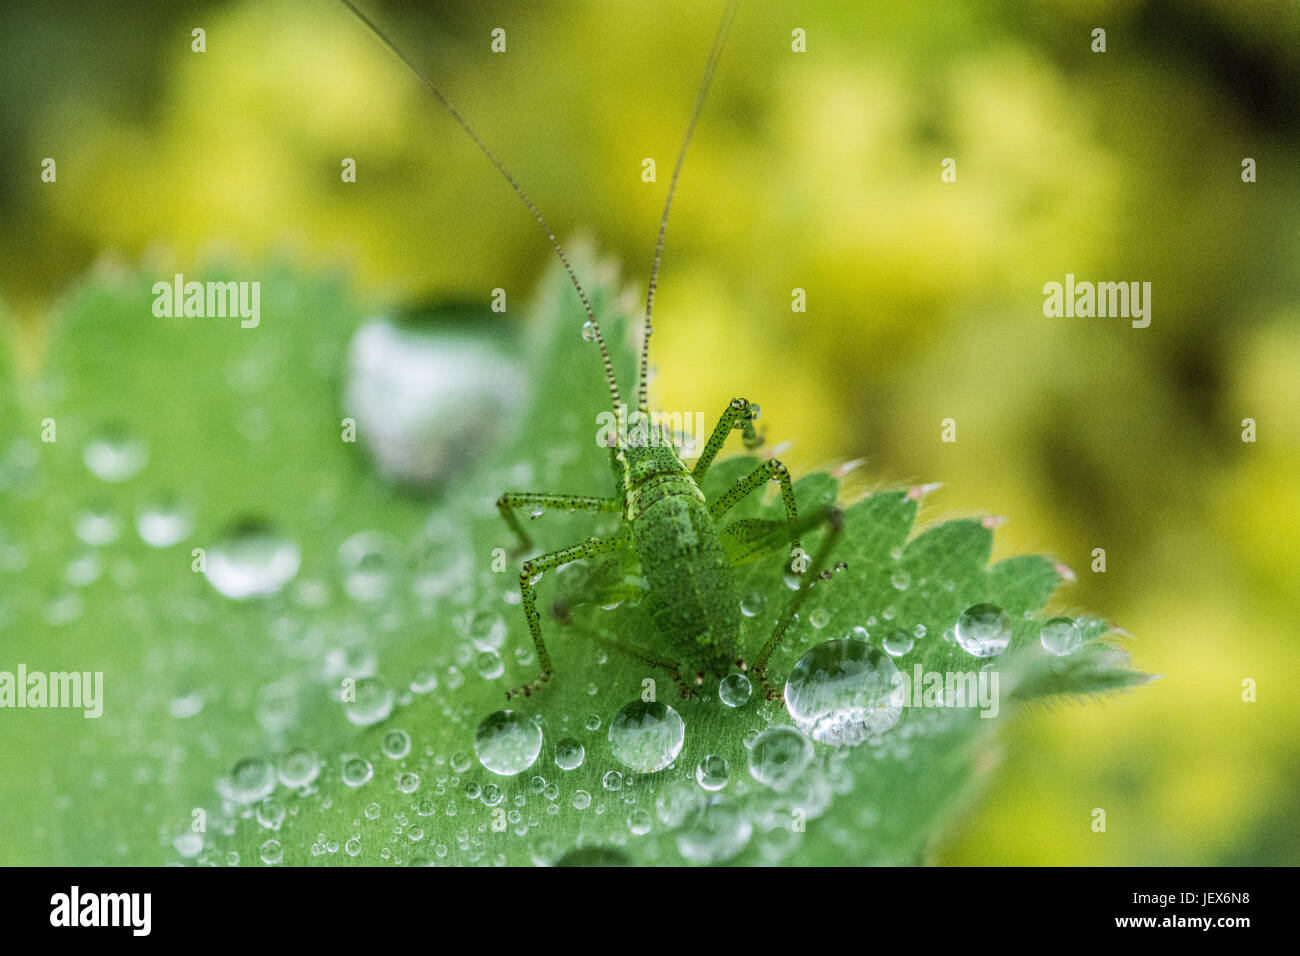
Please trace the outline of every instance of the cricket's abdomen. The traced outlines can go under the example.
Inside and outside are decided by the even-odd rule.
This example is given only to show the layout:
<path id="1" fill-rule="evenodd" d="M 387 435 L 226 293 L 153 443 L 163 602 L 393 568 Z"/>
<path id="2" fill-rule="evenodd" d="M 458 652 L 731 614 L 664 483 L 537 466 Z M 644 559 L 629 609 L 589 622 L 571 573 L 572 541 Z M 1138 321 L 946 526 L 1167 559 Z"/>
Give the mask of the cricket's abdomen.
<path id="1" fill-rule="evenodd" d="M 685 474 L 658 475 L 635 488 L 629 497 L 634 545 L 650 591 L 649 609 L 685 679 L 701 672 L 721 677 L 731 669 L 740 654 L 741 616 L 732 572 L 704 498 L 694 481 Z"/>

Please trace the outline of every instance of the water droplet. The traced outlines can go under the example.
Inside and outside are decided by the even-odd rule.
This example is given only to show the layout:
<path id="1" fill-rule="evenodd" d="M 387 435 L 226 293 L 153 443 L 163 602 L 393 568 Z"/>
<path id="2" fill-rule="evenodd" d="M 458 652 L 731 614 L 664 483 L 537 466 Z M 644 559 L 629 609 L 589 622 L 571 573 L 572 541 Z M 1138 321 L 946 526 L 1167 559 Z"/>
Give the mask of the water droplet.
<path id="1" fill-rule="evenodd" d="M 890 631 L 882 640 L 882 648 L 892 657 L 902 657 L 913 649 L 914 639 L 906 630 L 899 628 Z"/>
<path id="2" fill-rule="evenodd" d="M 649 832 L 652 826 L 653 819 L 649 811 L 643 807 L 637 807 L 630 811 L 627 818 L 627 824 L 630 831 L 635 835 L 644 835 Z"/>
<path id="3" fill-rule="evenodd" d="M 344 589 L 355 601 L 370 602 L 380 600 L 390 592 L 395 574 L 397 548 L 395 542 L 387 535 L 374 531 L 361 531 L 343 541 L 339 548 L 338 557 L 344 576 Z"/>
<path id="4" fill-rule="evenodd" d="M 348 840 L 344 846 L 345 852 L 350 856 L 354 857 L 360 854 L 362 846 L 359 838 L 353 837 Z"/>
<path id="5" fill-rule="evenodd" d="M 499 654 L 494 651 L 483 651 L 476 657 L 475 666 L 478 673 L 484 680 L 491 680 L 501 677 L 504 672 L 504 663 Z"/>
<path id="6" fill-rule="evenodd" d="M 743 614 L 748 617 L 752 617 L 756 616 L 762 612 L 766 602 L 764 595 L 759 591 L 755 590 L 749 592 L 741 599 L 740 608 Z"/>
<path id="7" fill-rule="evenodd" d="M 554 762 L 560 769 L 568 771 L 576 769 L 581 766 L 585 758 L 585 748 L 580 742 L 573 738 L 565 738 L 557 743 L 555 749 Z"/>
<path id="8" fill-rule="evenodd" d="M 111 427 L 103 430 L 83 448 L 83 460 L 88 469 L 102 480 L 113 483 L 123 482 L 137 475 L 148 462 L 148 450 L 144 442 L 133 436 L 121 427 Z"/>
<path id="9" fill-rule="evenodd" d="M 67 583 L 75 587 L 86 587 L 99 579 L 103 571 L 103 563 L 97 551 L 87 548 L 70 560 L 65 570 L 64 577 Z"/>
<path id="10" fill-rule="evenodd" d="M 984 603 L 969 607 L 958 619 L 955 630 L 956 640 L 963 649 L 974 656 L 983 658 L 997 655 L 1007 648 L 1011 640 L 1012 634 L 1010 617 L 996 605 Z"/>
<path id="11" fill-rule="evenodd" d="M 688 861 L 704 864 L 718 864 L 733 858 L 743 851 L 752 836 L 753 826 L 749 819 L 736 809 L 724 804 L 713 804 L 700 809 L 689 822 L 677 832 L 676 842 L 679 853 Z"/>
<path id="12" fill-rule="evenodd" d="M 630 860 L 621 852 L 612 848 L 600 847 L 585 847 L 569 851 L 555 862 L 556 867 L 623 867 L 632 865 Z"/>
<path id="13" fill-rule="evenodd" d="M 469 631 L 470 640 L 479 651 L 499 651 L 504 644 L 507 634 L 507 628 L 506 623 L 500 615 L 480 612 L 475 614 L 470 622 Z"/>
<path id="14" fill-rule="evenodd" d="M 366 759 L 358 757 L 351 757 L 344 761 L 342 772 L 342 780 L 350 787 L 359 787 L 369 782 L 373 775 L 373 767 Z"/>
<path id="15" fill-rule="evenodd" d="M 391 714 L 394 704 L 394 693 L 390 686 L 379 677 L 366 677 L 356 681 L 354 691 L 355 699 L 344 702 L 344 711 L 349 722 L 357 726 L 369 726 L 384 720 Z"/>
<path id="16" fill-rule="evenodd" d="M 748 760 L 751 775 L 759 782 L 777 791 L 787 790 L 810 763 L 814 754 L 812 743 L 800 731 L 788 726 L 775 726 L 767 729 L 759 735 L 749 753 Z"/>
<path id="17" fill-rule="evenodd" d="M 610 791 L 617 791 L 621 789 L 623 785 L 623 775 L 618 771 L 612 770 L 605 773 L 602 779 L 602 785 L 605 790 Z"/>
<path id="18" fill-rule="evenodd" d="M 418 694 L 427 694 L 438 688 L 438 681 L 436 669 L 430 665 L 422 668 L 416 672 L 409 683 L 409 687 L 412 692 Z"/>
<path id="19" fill-rule="evenodd" d="M 262 862 L 268 865 L 272 865 L 279 864 L 283 859 L 283 850 L 279 841 L 274 839 L 269 839 L 262 844 L 259 851 L 259 855 Z"/>
<path id="20" fill-rule="evenodd" d="M 533 765 L 541 749 L 543 737 L 540 726 L 532 718 L 515 711 L 503 710 L 489 715 L 478 726 L 475 736 L 474 750 L 482 766 L 491 772 L 503 776 L 512 776 L 523 772 Z"/>
<path id="21" fill-rule="evenodd" d="M 830 612 L 824 608 L 818 608 L 809 613 L 809 622 L 811 626 L 817 629 L 825 628 L 830 619 Z"/>
<path id="22" fill-rule="evenodd" d="M 345 412 L 356 421 L 355 437 L 385 478 L 420 486 L 462 473 L 468 463 L 495 446 L 510 412 L 522 396 L 526 378 L 514 359 L 498 346 L 495 336 L 448 330 L 450 326 L 419 321 L 419 315 L 406 322 L 381 319 L 366 322 L 354 335 L 349 347 L 344 399 Z"/>
<path id="23" fill-rule="evenodd" d="M 591 321 L 585 321 L 582 326 L 581 332 L 583 340 L 587 342 L 596 342 L 596 325 Z"/>
<path id="24" fill-rule="evenodd" d="M 280 756 L 277 762 L 277 774 L 280 780 L 285 786 L 296 789 L 306 786 L 313 782 L 319 773 L 320 765 L 315 752 L 302 748 L 295 748 Z"/>
<path id="25" fill-rule="evenodd" d="M 268 829 L 278 829 L 284 820 L 285 814 L 285 806 L 278 801 L 268 797 L 260 802 L 256 809 L 256 819 L 261 826 Z"/>
<path id="26" fill-rule="evenodd" d="M 395 760 L 399 760 L 407 756 L 410 751 L 411 745 L 410 737 L 404 730 L 395 728 L 386 731 L 381 740 L 381 749 L 388 758 Z"/>
<path id="27" fill-rule="evenodd" d="M 1082 632 L 1074 620 L 1067 617 L 1057 617 L 1049 620 L 1043 624 L 1040 633 L 1040 642 L 1045 651 L 1058 656 L 1068 656 L 1079 648 L 1082 642 Z"/>
<path id="28" fill-rule="evenodd" d="M 138 509 L 136 516 L 136 529 L 139 536 L 145 543 L 155 548 L 166 548 L 181 542 L 193 529 L 193 518 L 191 512 L 174 498 L 164 497 L 147 502 Z"/>
<path id="29" fill-rule="evenodd" d="M 169 702 L 168 709 L 171 716 L 178 719 L 185 719 L 195 716 L 201 712 L 205 703 L 204 695 L 200 692 L 195 691 L 188 694 L 176 697 Z"/>
<path id="30" fill-rule="evenodd" d="M 191 831 L 183 833 L 173 839 L 173 846 L 179 855 L 187 859 L 191 859 L 197 856 L 203 850 L 203 840 L 202 835 Z"/>
<path id="31" fill-rule="evenodd" d="M 590 806 L 591 802 L 591 794 L 585 790 L 580 789 L 575 791 L 572 800 L 572 805 L 575 809 L 584 810 Z"/>
<path id="32" fill-rule="evenodd" d="M 104 546 L 117 540 L 121 532 L 121 521 L 116 514 L 101 506 L 92 506 L 80 512 L 74 519 L 74 533 L 86 544 L 95 547 Z"/>
<path id="33" fill-rule="evenodd" d="M 408 772 L 399 775 L 396 782 L 397 789 L 404 794 L 410 794 L 415 792 L 419 787 L 420 779 L 417 774 Z"/>
<path id="34" fill-rule="evenodd" d="M 636 700 L 623 707 L 615 716 L 610 725 L 608 736 L 614 756 L 627 767 L 638 773 L 650 773 L 664 769 L 678 756 L 684 743 L 684 725 L 679 713 L 661 702 Z"/>
<path id="35" fill-rule="evenodd" d="M 242 760 L 232 769 L 230 776 L 230 795 L 238 802 L 248 804 L 262 799 L 271 793 L 275 785 L 275 776 L 269 762 L 262 758 L 255 757 Z"/>
<path id="36" fill-rule="evenodd" d="M 210 549 L 207 558 L 206 577 L 215 589 L 224 596 L 238 600 L 278 593 L 298 572 L 301 559 L 300 549 L 296 543 L 286 538 L 259 519 L 245 519 L 234 526 L 220 543 Z"/>
<path id="37" fill-rule="evenodd" d="M 752 685 L 747 676 L 738 672 L 733 672 L 725 677 L 720 681 L 718 691 L 719 699 L 728 707 L 737 708 L 742 706 L 748 702 L 752 694 Z"/>
<path id="38" fill-rule="evenodd" d="M 891 578 L 891 583 L 894 589 L 901 591 L 907 590 L 911 583 L 911 576 L 909 572 L 900 569 L 894 572 Z"/>
<path id="39" fill-rule="evenodd" d="M 708 791 L 717 791 L 723 789 L 729 781 L 729 765 L 726 759 L 718 755 L 712 754 L 705 756 L 698 764 L 696 770 L 696 780 L 700 787 Z"/>
<path id="40" fill-rule="evenodd" d="M 889 656 L 871 645 L 857 640 L 838 640 L 824 643 L 809 650 L 792 669 L 784 689 L 786 707 L 798 727 L 813 740 L 828 744 L 853 746 L 891 729 L 901 716 L 905 693 L 898 670 Z"/>
<path id="41" fill-rule="evenodd" d="M 848 635 L 848 639 L 861 641 L 865 642 L 870 640 L 870 635 L 867 629 L 859 625 L 852 628 Z"/>

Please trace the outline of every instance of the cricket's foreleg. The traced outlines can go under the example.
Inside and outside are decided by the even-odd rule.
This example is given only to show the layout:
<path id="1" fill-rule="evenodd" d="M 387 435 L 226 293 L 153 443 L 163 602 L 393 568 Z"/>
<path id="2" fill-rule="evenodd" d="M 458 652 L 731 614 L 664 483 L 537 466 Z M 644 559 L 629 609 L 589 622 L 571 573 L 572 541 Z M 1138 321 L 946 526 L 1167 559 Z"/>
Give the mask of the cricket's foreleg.
<path id="1" fill-rule="evenodd" d="M 740 429 L 745 447 L 752 450 L 762 445 L 762 438 L 754 428 L 753 421 L 758 418 L 760 411 L 758 406 L 742 398 L 734 398 L 720 418 L 692 470 L 692 476 L 697 484 L 701 482 L 732 430 Z"/>
<path id="2" fill-rule="evenodd" d="M 622 532 L 606 537 L 594 537 L 583 543 L 539 556 L 524 563 L 520 575 L 520 587 L 523 607 L 533 641 L 538 654 L 541 671 L 538 677 L 527 683 L 507 692 L 508 699 L 522 694 L 528 696 L 550 679 L 553 669 L 549 655 L 541 636 L 540 615 L 536 608 L 536 600 L 533 579 L 538 575 L 573 561 L 612 551 L 626 543 L 626 537 Z"/>
<path id="3" fill-rule="evenodd" d="M 801 582 L 798 590 L 793 594 L 789 605 L 777 624 L 771 636 L 759 653 L 752 668 L 752 672 L 763 684 L 767 700 L 781 700 L 781 693 L 769 682 L 766 671 L 767 663 L 787 632 L 791 623 L 806 599 L 809 590 L 818 580 L 832 550 L 839 539 L 843 526 L 843 513 L 836 507 L 827 512 L 825 519 L 829 529 L 811 562 L 811 573 Z"/>
<path id="4" fill-rule="evenodd" d="M 598 512 L 621 512 L 623 503 L 620 499 L 585 496 L 559 495 L 532 493 L 505 493 L 496 501 L 497 507 L 506 523 L 518 537 L 517 554 L 532 548 L 532 542 L 515 512 L 517 508 L 528 508 L 534 518 L 547 510 Z"/>

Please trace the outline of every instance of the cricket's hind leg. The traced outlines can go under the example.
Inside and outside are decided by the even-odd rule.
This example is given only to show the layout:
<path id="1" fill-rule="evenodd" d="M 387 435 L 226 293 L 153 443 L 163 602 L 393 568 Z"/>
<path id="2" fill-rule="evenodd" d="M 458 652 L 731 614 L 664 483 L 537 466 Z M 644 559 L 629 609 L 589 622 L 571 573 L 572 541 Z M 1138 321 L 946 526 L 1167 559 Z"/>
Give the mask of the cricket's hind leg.
<path id="1" fill-rule="evenodd" d="M 540 615 L 536 607 L 536 598 L 533 578 L 539 574 L 559 567 L 570 562 L 609 552 L 628 545 L 628 535 L 622 531 L 606 537 L 594 537 L 583 543 L 545 554 L 527 561 L 523 564 L 520 575 L 520 588 L 524 610 L 532 638 L 536 648 L 541 669 L 540 676 L 506 693 L 508 699 L 520 695 L 529 696 L 549 680 L 553 672 L 552 662 L 541 635 Z"/>
<path id="2" fill-rule="evenodd" d="M 808 570 L 771 635 L 751 665 L 751 674 L 762 682 L 767 700 L 782 700 L 782 695 L 769 681 L 766 669 L 771 656 L 784 638 L 791 623 L 806 599 L 809 591 L 822 576 L 829 577 L 830 573 L 824 570 L 831 552 L 838 541 L 843 529 L 843 511 L 833 507 L 825 511 L 822 519 L 829 529 L 811 560 Z"/>
<path id="3" fill-rule="evenodd" d="M 595 569 L 591 579 L 586 583 L 590 591 L 589 597 L 582 603 L 604 606 L 617 602 L 632 601 L 636 603 L 619 609 L 622 621 L 629 622 L 628 614 L 641 630 L 653 631 L 657 626 L 654 621 L 654 615 L 647 605 L 653 604 L 653 596 L 643 587 L 631 585 L 626 579 L 606 581 L 603 586 L 600 582 L 601 572 L 611 570 L 626 570 L 626 564 L 615 557 L 607 560 L 607 567 Z M 682 676 L 680 662 L 659 652 L 619 639 L 592 634 L 593 640 L 622 654 L 666 671 L 676 684 L 683 699 L 697 695 L 697 688 L 702 679 L 693 683 Z"/>

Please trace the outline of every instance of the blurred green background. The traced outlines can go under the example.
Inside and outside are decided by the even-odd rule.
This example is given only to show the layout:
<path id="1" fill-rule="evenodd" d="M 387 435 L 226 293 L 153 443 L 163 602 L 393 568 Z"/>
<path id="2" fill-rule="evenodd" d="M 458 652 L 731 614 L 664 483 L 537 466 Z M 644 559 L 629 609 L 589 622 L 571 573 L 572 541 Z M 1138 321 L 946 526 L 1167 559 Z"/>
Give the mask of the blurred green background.
<path id="1" fill-rule="evenodd" d="M 1129 630 L 1135 666 L 1165 676 L 1142 691 L 1040 713 L 1010 733 L 1001 772 L 937 857 L 945 863 L 1205 864 L 1293 863 L 1300 858 L 1300 700 L 1293 691 L 1300 598 L 1300 208 L 1300 6 L 1292 2 L 749 2 L 742 5 L 678 191 L 656 306 L 655 393 L 660 407 L 714 413 L 736 394 L 762 403 L 770 442 L 795 441 L 784 458 L 796 472 L 859 456 L 869 483 L 944 481 L 929 511 L 1009 515 L 995 553 L 1053 552 L 1079 573 L 1067 600 Z M 504 286 L 515 318 L 551 258 L 544 238 L 492 168 L 392 57 L 336 3 L 279 0 L 241 3 L 11 3 L 0 16 L 0 284 L 5 346 L 25 378 L 42 368 L 60 296 L 89 269 L 117 261 L 165 277 L 215 259 L 286 261 L 305 271 L 343 269 L 359 300 L 375 306 L 435 294 L 482 300 Z M 519 177 L 561 237 L 592 236 L 637 283 L 646 279 L 666 185 L 721 4 L 574 2 L 365 3 L 438 82 Z M 1045 319 L 1041 286 L 1070 272 L 1081 279 L 1151 281 L 1154 317 L 1145 330 L 1118 319 Z M 1091 808 L 1107 808 L 1110 833 L 1091 832 Z M 39 181 L 44 156 L 58 159 L 58 184 Z M 357 159 L 358 183 L 340 182 L 342 157 Z M 509 51 L 491 54 L 489 32 L 505 27 Z M 657 159 L 659 182 L 641 182 L 642 158 Z M 207 30 L 207 53 L 191 53 L 191 28 Z M 1107 53 L 1090 51 L 1092 28 L 1107 29 Z M 791 312 L 792 288 L 807 289 L 808 312 Z M 1258 183 L 1241 182 L 1242 158 L 1258 162 Z M 942 419 L 956 419 L 958 442 L 940 442 Z M 957 159 L 957 182 L 940 182 L 943 158 Z M 1258 422 L 1258 442 L 1241 442 L 1242 419 Z M 791 52 L 793 28 L 807 31 L 807 53 Z M 1245 678 L 1258 682 L 1258 703 L 1241 702 Z M 1091 572 L 1093 548 L 1106 549 L 1107 572 Z"/>

